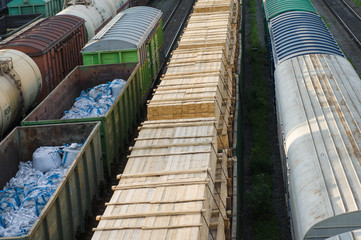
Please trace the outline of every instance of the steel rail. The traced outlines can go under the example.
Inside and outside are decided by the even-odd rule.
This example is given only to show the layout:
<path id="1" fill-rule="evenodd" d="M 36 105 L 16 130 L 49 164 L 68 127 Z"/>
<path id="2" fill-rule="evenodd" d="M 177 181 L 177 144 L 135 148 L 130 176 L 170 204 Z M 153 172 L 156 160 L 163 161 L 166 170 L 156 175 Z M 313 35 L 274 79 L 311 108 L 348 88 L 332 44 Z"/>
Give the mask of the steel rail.
<path id="1" fill-rule="evenodd" d="M 164 68 L 166 64 L 172 50 L 180 33 L 183 28 L 186 21 L 190 13 L 193 8 L 195 0 L 193 0 L 191 5 L 187 12 L 184 16 L 178 28 L 176 33 L 173 38 L 171 43 L 166 52 L 163 63 L 162 64 L 160 67 L 161 70 L 159 72 L 156 79 L 159 79 L 161 76 Z M 157 81 L 153 81 L 152 86 L 151 84 L 151 89 L 153 89 Z"/>
<path id="2" fill-rule="evenodd" d="M 166 58 L 168 58 L 173 47 L 180 33 L 180 32 L 183 28 L 187 18 L 188 18 L 188 17 L 190 13 L 193 8 L 194 2 L 194 0 L 193 0 L 193 4 L 192 5 L 188 10 L 186 14 L 184 16 L 182 20 L 182 22 L 178 29 L 165 55 Z"/>
<path id="3" fill-rule="evenodd" d="M 354 15 L 355 16 L 361 21 L 361 18 L 355 11 L 345 0 L 341 0 L 343 3 Z"/>
<path id="4" fill-rule="evenodd" d="M 180 4 L 182 1 L 183 0 L 178 0 L 178 3 L 177 4 L 171 13 L 168 18 L 165 22 L 162 28 L 163 30 L 164 31 L 168 25 L 168 24 L 173 16 L 177 9 L 180 5 Z"/>
<path id="5" fill-rule="evenodd" d="M 352 31 L 337 13 L 327 0 L 323 0 L 331 11 L 342 25 L 348 33 L 352 36 L 352 40 L 356 43 L 359 48 L 361 48 L 361 43 L 359 39 L 358 39 Z M 343 0 L 342 1 L 347 8 L 361 21 L 361 19 L 359 15 Z"/>

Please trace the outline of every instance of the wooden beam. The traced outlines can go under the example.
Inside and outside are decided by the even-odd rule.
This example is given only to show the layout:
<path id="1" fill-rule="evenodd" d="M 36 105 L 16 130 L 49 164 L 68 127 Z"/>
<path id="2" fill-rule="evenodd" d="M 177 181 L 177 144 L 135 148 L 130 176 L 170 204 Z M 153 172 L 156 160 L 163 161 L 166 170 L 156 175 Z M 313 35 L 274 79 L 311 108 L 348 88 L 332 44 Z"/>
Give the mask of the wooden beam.
<path id="1" fill-rule="evenodd" d="M 114 186 L 113 185 L 112 190 L 124 190 L 131 189 L 148 188 L 165 187 L 169 187 L 187 185 L 194 185 L 207 184 L 209 183 L 209 179 L 203 179 L 196 178 L 192 179 L 188 179 L 180 181 L 170 181 L 151 183 L 134 184 L 124 185 L 120 185 Z"/>
<path id="2" fill-rule="evenodd" d="M 163 211 L 147 212 L 138 213 L 128 214 L 111 215 L 107 215 L 97 216 L 96 219 L 97 221 L 104 220 L 115 220 L 119 219 L 136 218 L 148 217 L 165 216 L 185 215 L 194 214 L 201 214 L 207 210 L 203 209 L 200 209 L 202 210 L 198 210 L 178 211 L 167 211 L 161 212 Z"/>
<path id="3" fill-rule="evenodd" d="M 171 171 L 153 172 L 144 172 L 132 174 L 121 174 L 117 175 L 117 179 L 131 178 L 144 177 L 161 176 L 166 175 L 185 174 L 200 173 L 205 172 L 209 172 L 210 170 L 210 168 L 203 168 L 199 169 L 193 169 L 187 170 Z"/>

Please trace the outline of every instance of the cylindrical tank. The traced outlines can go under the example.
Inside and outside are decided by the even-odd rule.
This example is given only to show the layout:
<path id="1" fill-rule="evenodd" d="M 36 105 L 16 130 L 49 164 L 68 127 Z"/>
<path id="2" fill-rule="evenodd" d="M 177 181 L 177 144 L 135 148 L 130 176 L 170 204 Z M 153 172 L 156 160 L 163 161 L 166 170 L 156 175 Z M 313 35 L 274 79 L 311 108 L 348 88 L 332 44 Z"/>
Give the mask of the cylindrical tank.
<path id="1" fill-rule="evenodd" d="M 117 3 L 113 0 L 104 0 L 107 5 L 111 11 L 112 17 L 116 17 L 115 16 L 117 13 L 117 9 L 115 4 Z"/>
<path id="2" fill-rule="evenodd" d="M 0 138 L 4 133 L 13 123 L 16 120 L 32 106 L 36 100 L 40 92 L 42 84 L 42 80 L 40 70 L 34 61 L 28 56 L 20 51 L 9 49 L 0 50 Z"/>
<path id="3" fill-rule="evenodd" d="M 123 5 L 124 5 L 125 1 L 126 0 L 111 0 L 115 6 L 117 12 Z"/>
<path id="4" fill-rule="evenodd" d="M 80 17 L 85 20 L 85 25 L 87 36 L 88 42 L 95 34 L 97 29 L 103 25 L 107 21 L 112 17 L 112 12 L 110 8 L 104 0 L 93 0 L 92 3 L 86 6 L 84 5 L 72 5 L 61 11 L 57 15 L 67 14 Z"/>

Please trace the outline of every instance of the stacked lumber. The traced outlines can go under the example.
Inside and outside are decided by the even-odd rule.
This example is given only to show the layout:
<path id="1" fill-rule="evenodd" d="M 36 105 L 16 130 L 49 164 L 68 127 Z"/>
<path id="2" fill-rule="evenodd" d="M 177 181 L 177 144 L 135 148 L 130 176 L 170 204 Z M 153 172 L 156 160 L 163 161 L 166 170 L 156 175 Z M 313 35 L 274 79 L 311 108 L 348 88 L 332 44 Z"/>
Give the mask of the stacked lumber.
<path id="1" fill-rule="evenodd" d="M 132 148 L 124 173 L 118 176 L 119 184 L 113 187 L 114 193 L 103 215 L 97 217 L 99 223 L 92 239 L 215 239 L 219 240 L 230 239 L 230 222 L 232 202 L 232 184 L 233 162 L 231 149 L 233 128 L 233 114 L 235 106 L 235 68 L 238 58 L 238 40 L 239 2 L 235 0 L 198 0 L 191 15 L 186 28 L 178 43 L 178 48 L 174 51 L 159 85 L 155 91 L 152 100 L 148 102 L 148 121 L 144 122 Z"/>
<path id="2" fill-rule="evenodd" d="M 239 16 L 239 1 L 235 0 L 203 0 L 195 2 L 194 9 L 193 8 L 194 13 L 216 12 L 223 11 L 229 11 L 230 13 L 231 18 L 234 19 L 234 23 L 236 23 L 239 19 L 238 14 Z"/>
<path id="3" fill-rule="evenodd" d="M 225 230 L 215 232 L 213 228 L 222 228 L 229 223 L 225 207 L 225 199 L 227 187 L 221 186 L 227 177 L 223 172 L 226 171 L 227 157 L 225 153 L 218 153 L 216 127 L 214 118 L 203 118 L 199 119 L 148 121 L 143 123 L 123 174 L 119 175 L 119 184 L 113 187 L 114 193 L 103 215 L 96 218 L 100 220 L 92 239 L 207 239 L 210 235 L 214 239 L 225 239 Z M 212 219 L 217 219 L 217 223 L 212 223 Z M 221 167 L 226 168 L 220 171 Z"/>
<path id="4" fill-rule="evenodd" d="M 184 49 L 195 48 L 199 48 L 213 46 L 221 46 L 225 49 L 228 62 L 230 65 L 235 55 L 235 49 L 237 38 L 237 33 L 238 31 L 236 25 L 232 24 L 232 19 L 230 16 L 229 12 L 217 12 L 215 13 L 193 13 L 190 18 L 188 22 L 186 31 L 182 34 L 180 42 L 178 44 L 178 48 Z"/>
<path id="5" fill-rule="evenodd" d="M 238 26 L 235 21 L 239 13 L 239 3 L 234 0 L 199 0 L 195 3 L 194 11 L 190 16 L 187 26 L 178 43 L 178 48 L 174 51 L 168 64 L 167 70 L 153 96 L 152 100 L 148 102 L 148 120 L 184 119 L 206 117 L 215 117 L 217 122 L 217 132 L 221 136 L 218 140 L 218 146 L 221 148 L 231 148 L 233 136 L 232 135 L 235 92 L 235 70 L 238 48 Z"/>

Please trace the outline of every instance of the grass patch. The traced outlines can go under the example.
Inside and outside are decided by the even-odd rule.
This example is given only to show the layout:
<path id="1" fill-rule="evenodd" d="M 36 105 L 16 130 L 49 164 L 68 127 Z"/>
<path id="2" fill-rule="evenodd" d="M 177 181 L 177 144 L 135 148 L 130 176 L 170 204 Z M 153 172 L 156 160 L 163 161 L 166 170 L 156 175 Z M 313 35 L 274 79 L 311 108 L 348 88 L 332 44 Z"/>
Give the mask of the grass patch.
<path id="1" fill-rule="evenodd" d="M 273 187 L 271 175 L 262 173 L 252 176 L 252 190 L 246 193 L 246 199 L 250 202 L 254 220 L 256 220 L 256 223 L 260 221 L 267 220 L 273 220 L 273 211 L 274 211 L 272 203 L 272 189 Z"/>
<path id="2" fill-rule="evenodd" d="M 361 1 L 359 0 L 353 0 L 354 3 L 360 8 L 361 8 Z"/>
<path id="3" fill-rule="evenodd" d="M 329 24 L 323 16 L 321 16 L 321 17 L 325 24 L 328 29 L 330 30 L 330 25 Z"/>
<path id="4" fill-rule="evenodd" d="M 257 2 L 254 0 L 249 0 L 248 3 L 251 15 L 250 21 L 251 25 L 249 40 L 250 46 L 246 51 L 247 56 L 250 60 L 252 73 L 252 85 L 245 90 L 245 98 L 247 102 L 247 120 L 252 129 L 252 147 L 249 161 L 250 165 L 250 172 L 252 180 L 251 190 L 245 193 L 245 198 L 251 207 L 254 225 L 253 229 L 254 239 L 279 239 L 279 224 L 274 216 L 273 195 L 273 183 L 272 179 L 273 163 L 270 153 L 270 145 L 268 125 L 268 119 L 269 105 L 267 93 L 268 92 L 266 79 L 263 75 L 265 66 L 269 61 L 266 49 L 261 43 L 258 32 L 258 28 L 256 16 L 256 6 Z"/>
<path id="5" fill-rule="evenodd" d="M 350 62 L 354 69 L 355 69 L 355 66 L 353 62 L 350 58 L 347 58 L 349 62 Z"/>
<path id="6" fill-rule="evenodd" d="M 264 239 L 271 240 L 279 240 L 280 238 L 279 230 L 278 228 L 279 224 L 276 220 L 272 219 L 268 220 L 262 220 L 262 219 L 258 221 L 257 222 L 254 227 L 257 234 L 254 238 L 254 240 L 266 240 Z"/>

